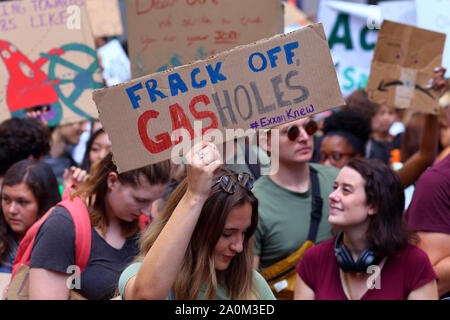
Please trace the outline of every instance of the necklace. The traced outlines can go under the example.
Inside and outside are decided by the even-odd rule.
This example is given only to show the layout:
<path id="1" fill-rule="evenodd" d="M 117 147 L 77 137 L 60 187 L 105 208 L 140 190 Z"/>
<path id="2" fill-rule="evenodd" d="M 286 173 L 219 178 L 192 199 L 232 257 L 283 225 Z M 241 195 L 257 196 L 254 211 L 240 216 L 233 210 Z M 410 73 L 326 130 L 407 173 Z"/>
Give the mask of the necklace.
<path id="1" fill-rule="evenodd" d="M 349 285 L 346 272 L 343 272 L 344 284 L 347 291 L 348 295 L 351 301 L 352 299 L 353 301 L 352 293 L 351 295 L 351 290 Z"/>

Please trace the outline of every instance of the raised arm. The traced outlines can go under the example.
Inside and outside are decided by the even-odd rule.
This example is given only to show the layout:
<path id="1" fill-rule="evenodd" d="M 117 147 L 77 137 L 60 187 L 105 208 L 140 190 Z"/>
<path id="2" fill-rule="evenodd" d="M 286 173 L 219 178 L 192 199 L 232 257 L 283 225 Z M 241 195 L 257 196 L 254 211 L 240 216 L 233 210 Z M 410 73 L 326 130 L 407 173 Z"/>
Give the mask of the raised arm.
<path id="1" fill-rule="evenodd" d="M 426 169 L 428 166 L 432 165 L 437 153 L 439 138 L 439 125 L 437 116 L 433 115 L 426 115 L 425 123 L 420 145 L 419 150 L 410 157 L 404 164 L 402 168 L 397 171 L 404 187 L 405 188 L 414 183 Z M 432 80 L 431 88 L 434 89 L 439 97 L 449 90 L 449 83 L 443 78 L 446 71 L 446 68 L 438 68 Z"/>
<path id="2" fill-rule="evenodd" d="M 424 127 L 419 148 L 404 164 L 402 168 L 397 171 L 398 174 L 402 182 L 404 188 L 406 188 L 415 182 L 426 169 L 426 168 L 432 164 L 437 153 L 438 147 L 439 127 L 437 115 L 426 115 Z"/>
<path id="3" fill-rule="evenodd" d="M 215 145 L 207 142 L 203 142 L 194 146 L 186 156 L 187 164 L 187 176 L 188 186 L 187 190 L 153 245 L 145 257 L 137 275 L 129 280 L 125 288 L 125 296 L 129 299 L 143 299 L 148 300 L 165 299 L 169 294 L 183 260 L 187 248 L 205 202 L 209 196 L 214 172 L 220 168 L 221 164 L 220 155 Z M 199 154 L 201 151 L 205 155 L 201 158 Z"/>

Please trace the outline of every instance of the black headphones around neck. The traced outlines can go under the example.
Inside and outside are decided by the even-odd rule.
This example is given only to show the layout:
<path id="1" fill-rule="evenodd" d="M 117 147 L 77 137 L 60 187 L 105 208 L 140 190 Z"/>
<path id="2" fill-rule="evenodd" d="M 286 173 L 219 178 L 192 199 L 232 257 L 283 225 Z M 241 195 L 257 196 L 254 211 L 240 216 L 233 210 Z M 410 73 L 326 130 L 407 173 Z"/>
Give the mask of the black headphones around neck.
<path id="1" fill-rule="evenodd" d="M 336 238 L 334 247 L 335 253 L 336 258 L 339 266 L 345 272 L 357 272 L 366 273 L 369 266 L 373 265 L 377 265 L 380 263 L 381 259 L 375 255 L 375 253 L 369 248 L 364 249 L 355 263 L 350 252 L 344 244 L 340 245 L 343 239 L 344 233 L 340 232 Z"/>

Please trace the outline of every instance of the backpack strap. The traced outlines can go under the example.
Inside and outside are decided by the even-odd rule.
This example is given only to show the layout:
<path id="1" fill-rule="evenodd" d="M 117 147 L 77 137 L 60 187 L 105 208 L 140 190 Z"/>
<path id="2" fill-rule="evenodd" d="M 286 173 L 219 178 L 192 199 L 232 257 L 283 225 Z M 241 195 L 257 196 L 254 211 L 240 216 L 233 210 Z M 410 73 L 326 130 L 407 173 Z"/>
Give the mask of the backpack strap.
<path id="1" fill-rule="evenodd" d="M 37 221 L 28 229 L 24 237 L 21 241 L 17 250 L 14 262 L 13 263 L 11 279 L 12 279 L 22 264 L 29 266 L 31 258 L 31 254 L 34 243 L 34 240 L 37 233 L 42 224 L 53 210 L 56 207 L 52 207 Z"/>
<path id="2" fill-rule="evenodd" d="M 274 281 L 287 274 L 292 271 L 300 260 L 302 256 L 307 250 L 315 245 L 318 230 L 322 215 L 323 200 L 320 194 L 320 187 L 317 170 L 310 166 L 309 165 L 312 190 L 311 221 L 310 222 L 309 233 L 306 241 L 293 253 L 276 263 L 261 271 L 261 275 L 269 282 Z"/>
<path id="3" fill-rule="evenodd" d="M 85 204 L 80 197 L 75 197 L 70 199 L 70 188 L 64 189 L 63 200 L 57 205 L 64 207 L 70 214 L 74 223 L 75 229 L 75 261 L 81 272 L 84 270 L 87 265 L 90 256 L 91 246 L 91 224 L 89 214 Z"/>
<path id="4" fill-rule="evenodd" d="M 78 197 L 76 197 L 72 200 L 70 200 L 70 188 L 66 188 L 63 193 L 63 201 L 59 202 L 57 205 L 64 207 L 70 214 L 74 223 L 75 229 L 75 248 L 76 253 L 75 262 L 82 272 L 88 263 L 91 247 L 91 227 L 89 215 L 86 207 L 83 201 Z M 32 251 L 36 235 L 41 226 L 56 206 L 54 206 L 47 211 L 44 215 L 29 228 L 19 245 L 13 265 L 11 279 L 12 279 L 22 264 L 29 266 L 30 264 Z"/>
<path id="5" fill-rule="evenodd" d="M 249 169 L 253 175 L 254 176 L 254 180 L 256 180 L 260 177 L 261 173 L 260 163 L 259 162 L 258 156 L 256 153 L 256 164 L 254 163 L 250 163 L 250 153 L 251 151 L 253 156 L 254 154 L 255 153 L 251 150 L 251 146 L 249 144 L 245 144 L 244 147 L 244 153 L 245 161 Z"/>
<path id="6" fill-rule="evenodd" d="M 310 175 L 312 187 L 312 195 L 311 216 L 311 220 L 310 224 L 309 233 L 307 239 L 314 243 L 315 243 L 319 226 L 321 220 L 322 214 L 323 200 L 320 194 L 320 187 L 317 170 L 310 166 L 309 165 L 310 171 Z"/>

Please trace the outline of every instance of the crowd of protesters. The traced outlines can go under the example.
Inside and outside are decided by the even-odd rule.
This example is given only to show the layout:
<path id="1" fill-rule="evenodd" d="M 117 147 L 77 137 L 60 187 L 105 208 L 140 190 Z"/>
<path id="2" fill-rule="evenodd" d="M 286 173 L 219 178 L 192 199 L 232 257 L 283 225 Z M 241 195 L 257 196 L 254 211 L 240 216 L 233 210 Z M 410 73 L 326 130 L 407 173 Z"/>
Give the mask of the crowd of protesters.
<path id="1" fill-rule="evenodd" d="M 177 166 L 169 160 L 120 174 L 114 164 L 110 140 L 99 121 L 72 123 L 50 128 L 35 117 L 9 119 L 0 124 L 0 173 L 1 191 L 0 224 L 0 273 L 14 273 L 16 253 L 28 230 L 50 209 L 50 214 L 37 230 L 29 264 L 29 299 L 69 299 L 71 289 L 87 299 L 334 299 L 342 300 L 377 299 L 444 299 L 450 295 L 450 134 L 449 83 L 444 77 L 445 68 L 436 68 L 430 89 L 441 97 L 440 115 L 416 114 L 370 101 L 365 90 L 357 90 L 347 97 L 346 104 L 321 115 L 315 115 L 277 126 L 252 138 L 255 143 L 235 141 L 234 154 L 221 154 L 217 146 L 208 142 L 197 143 L 185 156 L 185 163 Z M 80 275 L 80 287 L 68 287 L 69 267 L 77 264 L 77 223 L 67 208 L 58 205 L 65 191 L 87 210 L 90 223 L 88 259 Z M 267 174 L 261 174 L 261 164 L 248 162 L 248 152 L 263 153 L 263 161 L 277 159 Z M 81 163 L 74 160 L 73 150 L 89 126 L 90 132 Z M 406 129 L 393 135 L 389 132 L 396 120 Z M 368 270 L 373 267 L 378 268 L 377 278 Z"/>

